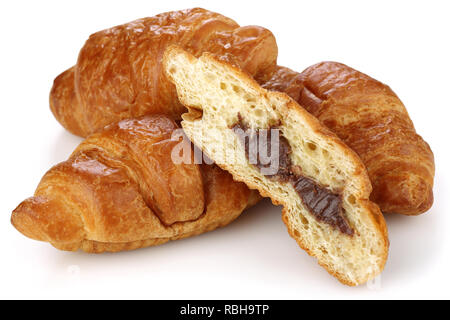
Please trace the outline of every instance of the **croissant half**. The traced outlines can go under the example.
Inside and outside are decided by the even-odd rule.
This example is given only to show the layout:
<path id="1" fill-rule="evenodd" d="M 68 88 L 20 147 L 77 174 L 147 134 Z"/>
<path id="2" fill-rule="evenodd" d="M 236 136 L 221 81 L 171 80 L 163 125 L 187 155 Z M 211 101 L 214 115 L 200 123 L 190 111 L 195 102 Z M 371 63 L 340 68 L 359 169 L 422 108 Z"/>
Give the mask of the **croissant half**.
<path id="1" fill-rule="evenodd" d="M 365 168 L 358 156 L 315 118 L 286 95 L 278 92 L 270 92 L 260 87 L 254 80 L 239 69 L 217 59 L 206 52 L 198 59 L 178 47 L 171 47 L 166 52 L 164 60 L 165 70 L 176 86 L 180 100 L 190 111 L 183 115 L 182 126 L 187 136 L 222 168 L 230 172 L 237 181 L 241 181 L 283 207 L 282 216 L 291 236 L 330 273 L 346 284 L 355 285 L 363 283 L 376 276 L 383 270 L 388 255 L 388 242 L 386 225 L 380 210 L 369 198 L 371 187 Z M 250 147 L 255 138 L 258 145 L 257 149 Z M 269 162 L 266 156 L 270 153 Z"/>
<path id="2" fill-rule="evenodd" d="M 266 29 L 255 26 L 240 27 L 236 22 L 222 15 L 199 8 L 185 10 L 169 12 L 138 20 L 93 34 L 89 38 L 80 52 L 77 64 L 56 78 L 50 94 L 50 106 L 55 117 L 65 128 L 77 135 L 84 137 L 100 130 L 105 126 L 123 119 L 137 117 L 146 114 L 162 113 L 179 120 L 185 109 L 178 101 L 174 87 L 167 79 L 163 71 L 161 61 L 165 49 L 172 44 L 177 44 L 197 56 L 206 50 L 239 65 L 255 77 L 276 65 L 277 47 L 275 39 L 271 32 Z"/>
<path id="3" fill-rule="evenodd" d="M 433 202 L 434 157 L 429 145 L 418 135 L 404 105 L 393 91 L 386 85 L 366 75 L 343 64 L 335 62 L 323 62 L 307 68 L 301 74 L 284 67 L 277 67 L 273 73 L 261 76 L 258 80 L 266 89 L 284 92 L 289 95 L 335 133 L 360 156 L 368 171 L 373 187 L 371 200 L 377 203 L 383 212 L 416 215 L 428 210 Z"/>
<path id="4" fill-rule="evenodd" d="M 257 193 L 248 189 L 243 183 L 234 182 L 231 176 L 214 165 L 180 164 L 174 163 L 171 158 L 172 149 L 179 144 L 189 144 L 185 148 L 191 148 L 190 144 L 184 140 L 173 139 L 172 132 L 179 127 L 174 122 L 161 114 L 129 120 L 124 120 L 88 138 L 80 144 L 68 160 L 56 165 L 45 174 L 37 188 L 34 196 L 22 202 L 13 212 L 11 220 L 16 229 L 29 238 L 49 242 L 58 249 L 73 251 L 80 249 L 93 253 L 122 251 L 156 245 L 206 232 L 228 224 L 240 215 L 245 208 L 255 203 L 260 198 Z"/>

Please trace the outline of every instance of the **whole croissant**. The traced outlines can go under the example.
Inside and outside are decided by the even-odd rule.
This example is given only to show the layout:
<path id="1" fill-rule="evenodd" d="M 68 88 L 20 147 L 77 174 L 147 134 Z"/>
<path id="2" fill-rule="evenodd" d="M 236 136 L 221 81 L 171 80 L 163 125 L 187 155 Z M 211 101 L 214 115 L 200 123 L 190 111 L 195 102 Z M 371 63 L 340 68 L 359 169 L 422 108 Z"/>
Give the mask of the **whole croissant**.
<path id="1" fill-rule="evenodd" d="M 178 128 L 175 122 L 165 116 L 154 115 L 130 120 L 124 120 L 84 140 L 67 160 L 55 166 L 46 173 L 38 186 L 34 196 L 23 201 L 13 212 L 11 219 L 13 225 L 24 235 L 33 239 L 50 242 L 57 249 L 73 251 L 81 249 L 87 252 L 98 253 L 106 251 L 112 252 L 135 249 L 154 245 L 203 233 L 228 224 L 240 215 L 243 210 L 257 201 L 260 196 L 254 191 L 250 191 L 244 184 L 233 181 L 232 176 L 214 165 L 176 164 L 171 158 L 173 148 L 179 144 L 187 144 L 187 149 L 192 147 L 185 139 L 177 140 L 171 134 Z"/>
<path id="2" fill-rule="evenodd" d="M 255 76 L 275 66 L 277 57 L 277 47 L 275 39 L 271 32 L 264 28 L 253 26 L 241 27 L 234 21 L 219 14 L 198 8 L 164 13 L 154 17 L 142 19 L 92 34 L 80 52 L 76 65 L 63 73 L 56 78 L 50 96 L 50 107 L 57 120 L 67 129 L 73 133 L 84 137 L 101 129 L 106 125 L 128 118 L 132 118 L 151 113 L 162 113 L 176 120 L 180 118 L 185 109 L 178 101 L 174 87 L 167 79 L 163 71 L 161 60 L 165 49 L 172 44 L 177 44 L 197 56 L 206 50 L 240 65 L 246 71 Z"/>
<path id="3" fill-rule="evenodd" d="M 323 62 L 307 68 L 301 74 L 284 67 L 276 67 L 274 72 L 263 75 L 257 80 L 267 89 L 285 92 L 332 130 L 349 146 L 358 153 L 367 168 L 373 187 L 371 200 L 377 203 L 383 212 L 416 215 L 428 210 L 433 202 L 434 157 L 429 145 L 418 135 L 404 105 L 397 96 L 389 87 L 370 77 L 341 63 L 331 62 Z"/>

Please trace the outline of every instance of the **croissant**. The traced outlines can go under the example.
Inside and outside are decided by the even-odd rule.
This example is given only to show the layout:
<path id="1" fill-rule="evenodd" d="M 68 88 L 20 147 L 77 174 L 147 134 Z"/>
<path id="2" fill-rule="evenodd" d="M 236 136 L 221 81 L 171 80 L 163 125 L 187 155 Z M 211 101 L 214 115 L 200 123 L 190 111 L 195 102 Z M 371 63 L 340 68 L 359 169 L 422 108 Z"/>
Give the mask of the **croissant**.
<path id="1" fill-rule="evenodd" d="M 290 234 L 305 251 L 315 257 L 322 266 L 344 284 L 357 285 L 365 282 L 379 274 L 383 270 L 388 254 L 388 237 L 384 219 L 378 206 L 368 200 L 371 187 L 365 168 L 358 156 L 315 118 L 286 95 L 278 92 L 270 92 L 262 88 L 250 77 L 239 69 L 215 58 L 207 52 L 198 59 L 178 47 L 171 47 L 165 52 L 164 65 L 169 77 L 176 86 L 180 101 L 189 108 L 189 113 L 183 115 L 182 128 L 191 141 L 221 167 L 230 172 L 237 181 L 241 181 L 283 207 L 282 216 Z"/>
<path id="2" fill-rule="evenodd" d="M 142 19 L 92 34 L 79 53 L 77 64 L 60 75 L 55 80 L 50 95 L 50 107 L 57 120 L 67 129 L 74 134 L 85 137 L 100 130 L 105 126 L 123 119 L 158 113 L 165 114 L 176 120 L 180 119 L 185 109 L 178 101 L 174 87 L 167 79 L 163 72 L 161 61 L 165 48 L 172 44 L 177 44 L 197 56 L 206 51 L 213 53 L 240 66 L 255 77 L 276 65 L 277 47 L 275 39 L 271 32 L 266 29 L 255 26 L 240 27 L 236 22 L 222 15 L 199 8 L 185 10 L 165 13 L 153 17 Z"/>
<path id="3" fill-rule="evenodd" d="M 386 85 L 366 75 L 343 64 L 334 62 L 323 62 L 307 68 L 301 74 L 284 67 L 276 67 L 274 71 L 261 76 L 257 79 L 267 89 L 284 92 L 289 95 L 335 133 L 360 156 L 368 171 L 373 187 L 371 200 L 377 203 L 383 212 L 416 215 L 428 210 L 433 202 L 434 157 L 429 145 L 418 135 L 404 105 L 393 91 Z"/>
<path id="4" fill-rule="evenodd" d="M 185 139 L 173 139 L 172 134 L 178 127 L 174 121 L 162 115 L 154 115 L 130 120 L 124 120 L 90 136 L 80 144 L 67 161 L 60 163 L 49 170 L 44 176 L 38 186 L 34 196 L 25 200 L 13 211 L 11 220 L 16 229 L 29 238 L 48 242 L 58 249 L 72 251 L 80 249 L 90 253 L 113 252 L 135 249 L 159 244 L 203 233 L 228 224 L 238 217 L 245 208 L 254 204 L 260 198 L 256 191 L 251 191 L 242 183 L 233 181 L 232 176 L 214 165 L 174 163 L 171 159 L 171 151 L 177 144 L 188 144 L 187 149 L 192 147 Z"/>

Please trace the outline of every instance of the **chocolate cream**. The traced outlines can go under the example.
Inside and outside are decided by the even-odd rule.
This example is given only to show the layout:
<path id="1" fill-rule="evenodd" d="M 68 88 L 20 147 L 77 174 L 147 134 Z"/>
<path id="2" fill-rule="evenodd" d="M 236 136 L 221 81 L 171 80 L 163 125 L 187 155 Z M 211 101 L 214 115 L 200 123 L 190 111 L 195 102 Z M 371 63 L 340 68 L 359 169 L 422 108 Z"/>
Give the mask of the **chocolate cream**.
<path id="1" fill-rule="evenodd" d="M 328 224 L 343 233 L 352 236 L 355 232 L 349 225 L 343 213 L 342 202 L 342 196 L 320 185 L 311 179 L 295 172 L 299 171 L 294 169 L 290 159 L 291 147 L 288 141 L 280 133 L 278 146 L 279 156 L 279 167 L 277 173 L 273 175 L 267 175 L 268 178 L 278 180 L 278 181 L 291 183 L 296 191 L 299 195 L 303 203 L 310 213 L 319 221 Z M 255 148 L 250 149 L 250 139 L 256 139 L 257 144 L 260 138 L 265 140 L 259 142 L 259 146 L 266 149 L 266 155 L 271 151 L 271 131 L 277 127 L 271 127 L 267 130 L 267 134 L 260 134 L 258 130 L 249 130 L 248 126 L 244 124 L 241 117 L 239 116 L 239 121 L 230 128 L 235 132 L 245 132 L 249 135 L 240 139 L 244 146 L 247 159 L 257 160 L 253 165 L 260 169 L 267 168 L 271 164 L 262 164 L 260 157 L 260 152 Z"/>

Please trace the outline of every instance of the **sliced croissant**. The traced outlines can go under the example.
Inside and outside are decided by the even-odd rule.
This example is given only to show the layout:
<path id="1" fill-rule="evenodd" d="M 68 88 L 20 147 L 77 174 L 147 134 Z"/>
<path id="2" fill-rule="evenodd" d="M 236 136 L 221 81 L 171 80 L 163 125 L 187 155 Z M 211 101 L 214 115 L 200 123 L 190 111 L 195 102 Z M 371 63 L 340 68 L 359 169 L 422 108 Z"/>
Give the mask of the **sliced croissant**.
<path id="1" fill-rule="evenodd" d="M 271 198 L 274 203 L 283 205 L 283 219 L 292 237 L 311 255 L 317 258 L 319 263 L 342 282 L 349 285 L 361 284 L 382 272 L 387 257 L 388 243 L 385 221 L 378 207 L 369 200 L 371 185 L 365 168 L 358 156 L 315 118 L 286 95 L 278 92 L 270 92 L 262 88 L 247 74 L 240 69 L 207 53 L 197 58 L 175 45 L 165 52 L 164 64 L 167 74 L 176 86 L 180 101 L 190 110 L 183 117 L 182 125 L 188 137 L 222 168 L 229 171 L 237 181 L 241 181 L 262 194 Z M 278 165 L 276 172 L 263 171 L 268 167 L 259 162 L 260 153 L 251 161 L 251 153 L 236 131 L 247 131 L 249 140 L 256 135 L 260 141 L 268 137 L 259 132 L 266 129 L 279 136 L 276 149 Z M 274 145 L 273 140 L 263 140 L 261 145 Z"/>

